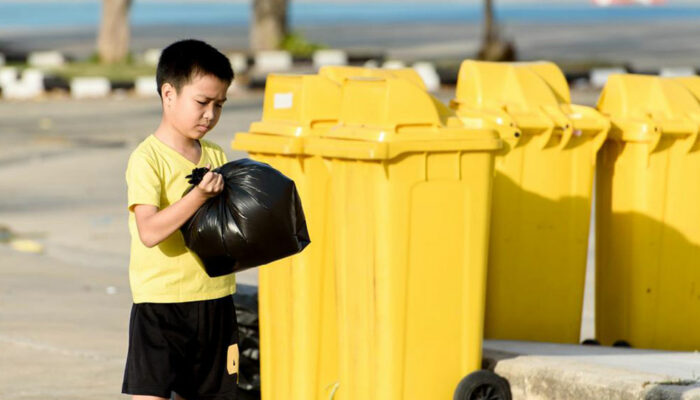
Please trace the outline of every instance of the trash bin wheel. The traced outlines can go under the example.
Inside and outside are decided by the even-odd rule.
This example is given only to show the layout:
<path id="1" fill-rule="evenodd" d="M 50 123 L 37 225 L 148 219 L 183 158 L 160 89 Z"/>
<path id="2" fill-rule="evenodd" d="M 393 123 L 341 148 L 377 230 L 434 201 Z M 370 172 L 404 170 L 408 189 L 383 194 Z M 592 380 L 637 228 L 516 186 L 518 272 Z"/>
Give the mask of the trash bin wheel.
<path id="1" fill-rule="evenodd" d="M 490 371 L 484 370 L 480 370 L 472 373 L 463 378 L 458 385 L 455 391 L 453 399 L 456 400 L 512 400 L 509 383 L 503 378 Z"/>
<path id="2" fill-rule="evenodd" d="M 590 339 L 586 339 L 580 344 L 585 345 L 593 345 L 598 346 L 602 344 L 597 340 L 588 338 Z"/>
<path id="3" fill-rule="evenodd" d="M 626 348 L 630 348 L 632 347 L 630 343 L 624 340 L 618 340 L 614 342 L 612 346 L 615 347 Z"/>

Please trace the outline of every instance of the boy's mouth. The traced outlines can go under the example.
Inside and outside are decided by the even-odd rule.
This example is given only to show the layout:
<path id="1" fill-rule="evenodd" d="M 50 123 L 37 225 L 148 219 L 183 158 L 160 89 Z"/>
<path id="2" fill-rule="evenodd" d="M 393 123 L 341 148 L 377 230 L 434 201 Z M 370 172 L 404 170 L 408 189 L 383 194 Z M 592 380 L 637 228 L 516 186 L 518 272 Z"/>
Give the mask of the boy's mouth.
<path id="1" fill-rule="evenodd" d="M 196 128 L 199 131 L 203 133 L 206 132 L 210 129 L 209 126 L 205 125 L 197 125 Z"/>

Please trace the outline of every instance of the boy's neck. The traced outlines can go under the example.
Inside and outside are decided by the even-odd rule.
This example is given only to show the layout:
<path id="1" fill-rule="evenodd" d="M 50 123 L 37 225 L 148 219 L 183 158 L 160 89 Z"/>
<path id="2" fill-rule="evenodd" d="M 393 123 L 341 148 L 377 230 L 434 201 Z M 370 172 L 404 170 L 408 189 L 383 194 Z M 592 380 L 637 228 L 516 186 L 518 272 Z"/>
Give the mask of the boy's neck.
<path id="1" fill-rule="evenodd" d="M 162 121 L 160 125 L 154 134 L 157 138 L 177 151 L 181 153 L 188 153 L 194 150 L 198 150 L 200 146 L 198 140 L 193 139 L 186 137 L 179 133 L 173 128 L 166 123 L 166 121 Z"/>

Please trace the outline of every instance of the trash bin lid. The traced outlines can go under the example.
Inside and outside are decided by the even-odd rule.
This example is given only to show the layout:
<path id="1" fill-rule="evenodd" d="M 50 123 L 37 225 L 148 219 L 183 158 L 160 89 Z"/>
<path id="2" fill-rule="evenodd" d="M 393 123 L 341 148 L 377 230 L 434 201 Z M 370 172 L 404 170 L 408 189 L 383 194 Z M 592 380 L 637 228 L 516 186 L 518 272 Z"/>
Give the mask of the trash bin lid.
<path id="1" fill-rule="evenodd" d="M 267 78 L 264 99 L 262 120 L 251 124 L 248 132 L 237 133 L 232 144 L 233 149 L 278 154 L 303 154 L 304 137 L 317 135 L 319 131 L 329 128 L 337 123 L 340 106 L 340 85 L 332 80 L 316 75 L 298 75 L 270 74 Z"/>
<path id="2" fill-rule="evenodd" d="M 627 74 L 619 74 L 610 76 L 599 98 L 597 107 L 604 114 L 611 118 L 613 126 L 611 133 L 611 138 L 625 141 L 648 142 L 657 143 L 663 135 L 681 137 L 696 136 L 700 127 L 700 104 L 691 91 L 676 78 L 665 78 L 654 76 Z"/>
<path id="3" fill-rule="evenodd" d="M 567 104 L 571 102 L 569 89 L 565 77 L 555 64 L 548 62 L 524 62 L 506 63 L 465 60 L 460 67 L 454 103 L 467 105 L 472 108 L 506 107 L 520 111 L 536 110 L 540 105 L 552 105 Z"/>
<path id="4" fill-rule="evenodd" d="M 502 63 L 465 60 L 460 67 L 455 98 L 450 104 L 462 118 L 481 113 L 488 117 L 505 140 L 517 138 L 524 134 L 540 134 L 544 132 L 563 135 L 561 143 L 565 145 L 574 135 L 605 135 L 610 123 L 593 108 L 571 104 L 570 91 L 564 75 L 553 62 L 528 62 Z"/>
<path id="5" fill-rule="evenodd" d="M 309 153 L 330 157 L 375 160 L 388 160 L 408 152 L 465 151 L 494 151 L 500 149 L 502 144 L 496 132 L 492 128 L 477 126 L 465 126 L 453 112 L 438 100 L 416 85 L 404 79 L 393 77 L 375 78 L 347 78 L 342 85 L 342 96 L 339 121 L 336 126 L 307 141 L 307 149 Z"/>

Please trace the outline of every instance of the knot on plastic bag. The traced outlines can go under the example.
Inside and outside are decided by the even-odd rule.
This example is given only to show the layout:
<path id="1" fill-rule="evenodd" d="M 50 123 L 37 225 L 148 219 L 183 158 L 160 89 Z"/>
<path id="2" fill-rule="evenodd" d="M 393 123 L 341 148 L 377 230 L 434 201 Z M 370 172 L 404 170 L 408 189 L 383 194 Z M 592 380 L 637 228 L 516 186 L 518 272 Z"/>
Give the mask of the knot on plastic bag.
<path id="1" fill-rule="evenodd" d="M 193 169 L 191 174 L 186 176 L 186 179 L 188 179 L 188 183 L 192 185 L 198 185 L 202 180 L 204 176 L 209 170 L 209 169 L 205 167 L 200 167 L 202 168 L 197 168 Z"/>

